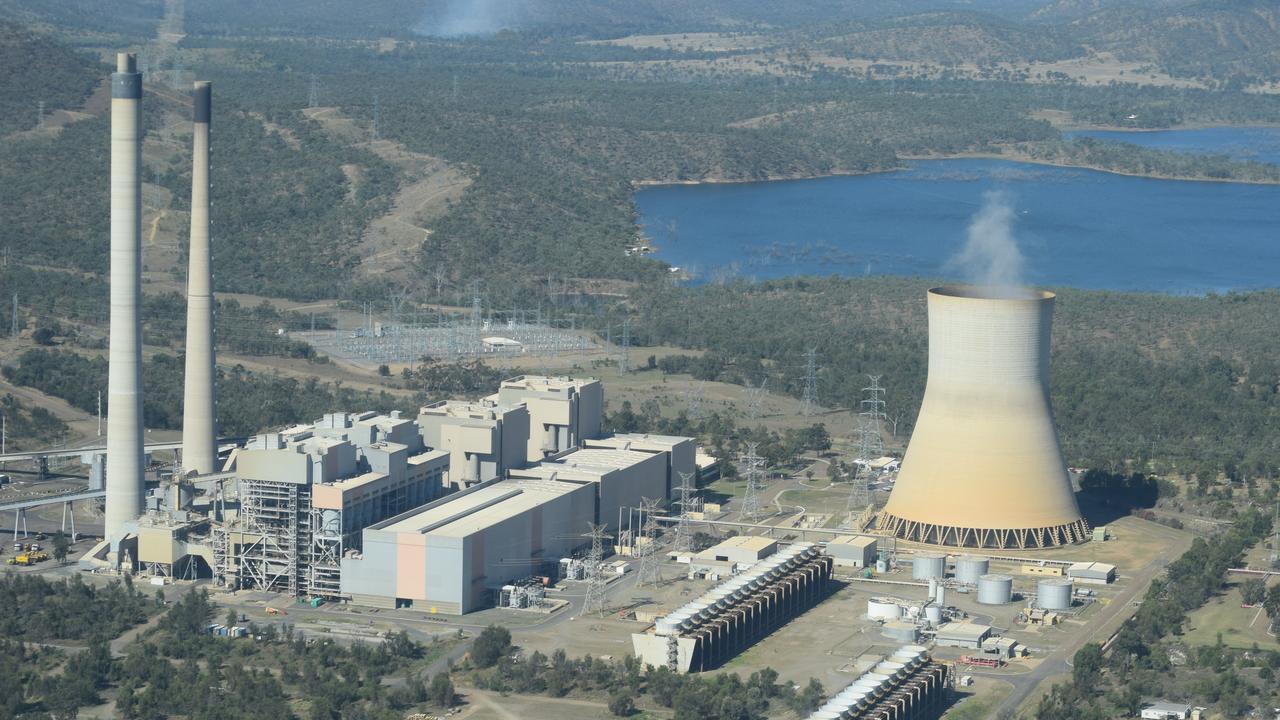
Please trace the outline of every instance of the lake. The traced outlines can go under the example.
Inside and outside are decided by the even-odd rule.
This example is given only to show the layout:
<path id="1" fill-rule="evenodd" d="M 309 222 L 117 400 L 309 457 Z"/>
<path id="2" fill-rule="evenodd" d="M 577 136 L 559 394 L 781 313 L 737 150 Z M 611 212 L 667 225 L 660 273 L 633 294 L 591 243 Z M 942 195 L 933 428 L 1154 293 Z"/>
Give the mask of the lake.
<path id="1" fill-rule="evenodd" d="M 658 257 L 693 274 L 695 283 L 738 277 L 761 279 L 806 274 L 925 276 L 963 281 L 966 273 L 953 261 L 965 241 L 967 229 L 990 191 L 1001 191 L 1014 210 L 1014 233 L 1025 260 L 1028 284 L 1189 294 L 1280 286 L 1280 186 L 1160 180 L 989 159 L 915 161 L 906 170 L 872 175 L 758 183 L 650 187 L 637 192 L 636 200 L 646 232 L 658 248 Z M 1221 152 L 1258 146 L 1253 158 L 1280 160 L 1280 128 L 1221 129 L 1120 134 L 1123 141 L 1202 152 Z"/>

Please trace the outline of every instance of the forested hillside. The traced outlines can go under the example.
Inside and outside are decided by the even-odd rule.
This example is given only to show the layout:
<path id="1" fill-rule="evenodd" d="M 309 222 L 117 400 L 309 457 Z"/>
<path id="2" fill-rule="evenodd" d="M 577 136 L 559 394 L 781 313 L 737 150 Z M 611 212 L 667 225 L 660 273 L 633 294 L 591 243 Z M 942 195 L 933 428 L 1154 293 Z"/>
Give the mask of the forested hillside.
<path id="1" fill-rule="evenodd" d="M 35 126 L 38 120 L 38 103 L 43 101 L 46 114 L 61 109 L 77 109 L 95 85 L 101 84 L 103 68 L 91 59 L 37 34 L 28 28 L 0 19 L 0 67 L 6 70 L 0 74 L 0 139 L 17 130 L 26 130 Z"/>

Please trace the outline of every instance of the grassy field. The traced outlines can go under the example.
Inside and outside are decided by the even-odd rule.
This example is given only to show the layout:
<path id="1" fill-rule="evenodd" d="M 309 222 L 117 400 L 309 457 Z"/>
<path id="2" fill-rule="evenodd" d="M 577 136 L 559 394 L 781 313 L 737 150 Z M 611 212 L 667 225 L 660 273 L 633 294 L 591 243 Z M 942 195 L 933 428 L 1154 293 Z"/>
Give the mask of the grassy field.
<path id="1" fill-rule="evenodd" d="M 1192 645 L 1214 645 L 1220 636 L 1226 646 L 1249 650 L 1255 643 L 1262 647 L 1274 649 L 1279 648 L 1278 639 L 1267 634 L 1269 623 L 1264 612 L 1259 608 L 1242 608 L 1242 599 L 1239 587 L 1247 578 L 1241 575 L 1229 575 L 1226 590 L 1189 615 L 1188 628 L 1184 636 L 1185 641 Z M 1246 553 L 1245 564 L 1254 567 L 1264 567 L 1271 551 L 1264 546 L 1265 542 L 1259 544 Z M 1272 577 L 1268 583 L 1269 587 L 1280 584 L 1280 577 Z"/>
<path id="2" fill-rule="evenodd" d="M 941 716 L 947 720 L 984 720 L 990 717 L 993 709 L 1008 695 L 1011 689 L 1009 685 L 1002 681 L 985 678 L 975 678 L 975 684 L 965 692 L 958 693 L 961 697 L 956 703 Z"/>

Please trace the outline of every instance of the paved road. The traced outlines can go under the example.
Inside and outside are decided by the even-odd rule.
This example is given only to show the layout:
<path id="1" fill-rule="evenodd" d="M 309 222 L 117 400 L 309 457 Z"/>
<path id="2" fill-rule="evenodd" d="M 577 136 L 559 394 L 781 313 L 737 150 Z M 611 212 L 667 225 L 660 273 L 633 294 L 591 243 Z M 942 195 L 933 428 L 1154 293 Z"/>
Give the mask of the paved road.
<path id="1" fill-rule="evenodd" d="M 1090 642 L 1102 642 L 1107 638 L 1098 636 L 1116 619 L 1122 616 L 1126 621 L 1136 610 L 1133 601 L 1146 591 L 1151 582 L 1171 560 L 1168 555 L 1160 555 L 1140 573 L 1132 578 L 1129 587 L 1106 606 L 1090 623 L 1094 630 L 1081 633 L 1050 654 L 1031 672 L 1018 676 L 990 675 L 1004 679 L 1013 684 L 1013 690 L 995 709 L 995 713 L 1016 711 L 1046 678 L 1070 671 L 1070 661 L 1081 647 Z"/>

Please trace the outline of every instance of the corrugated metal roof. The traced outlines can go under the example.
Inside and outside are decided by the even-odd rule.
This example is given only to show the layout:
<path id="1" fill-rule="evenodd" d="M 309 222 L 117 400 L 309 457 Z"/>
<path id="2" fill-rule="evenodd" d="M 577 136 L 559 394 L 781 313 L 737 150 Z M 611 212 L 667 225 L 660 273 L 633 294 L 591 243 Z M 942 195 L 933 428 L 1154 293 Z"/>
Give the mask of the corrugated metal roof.
<path id="1" fill-rule="evenodd" d="M 576 490 L 582 486 L 539 479 L 512 479 L 495 483 L 400 520 L 379 529 L 387 532 L 408 533 L 421 533 L 450 537 L 464 537 L 518 515 L 540 505 Z"/>

